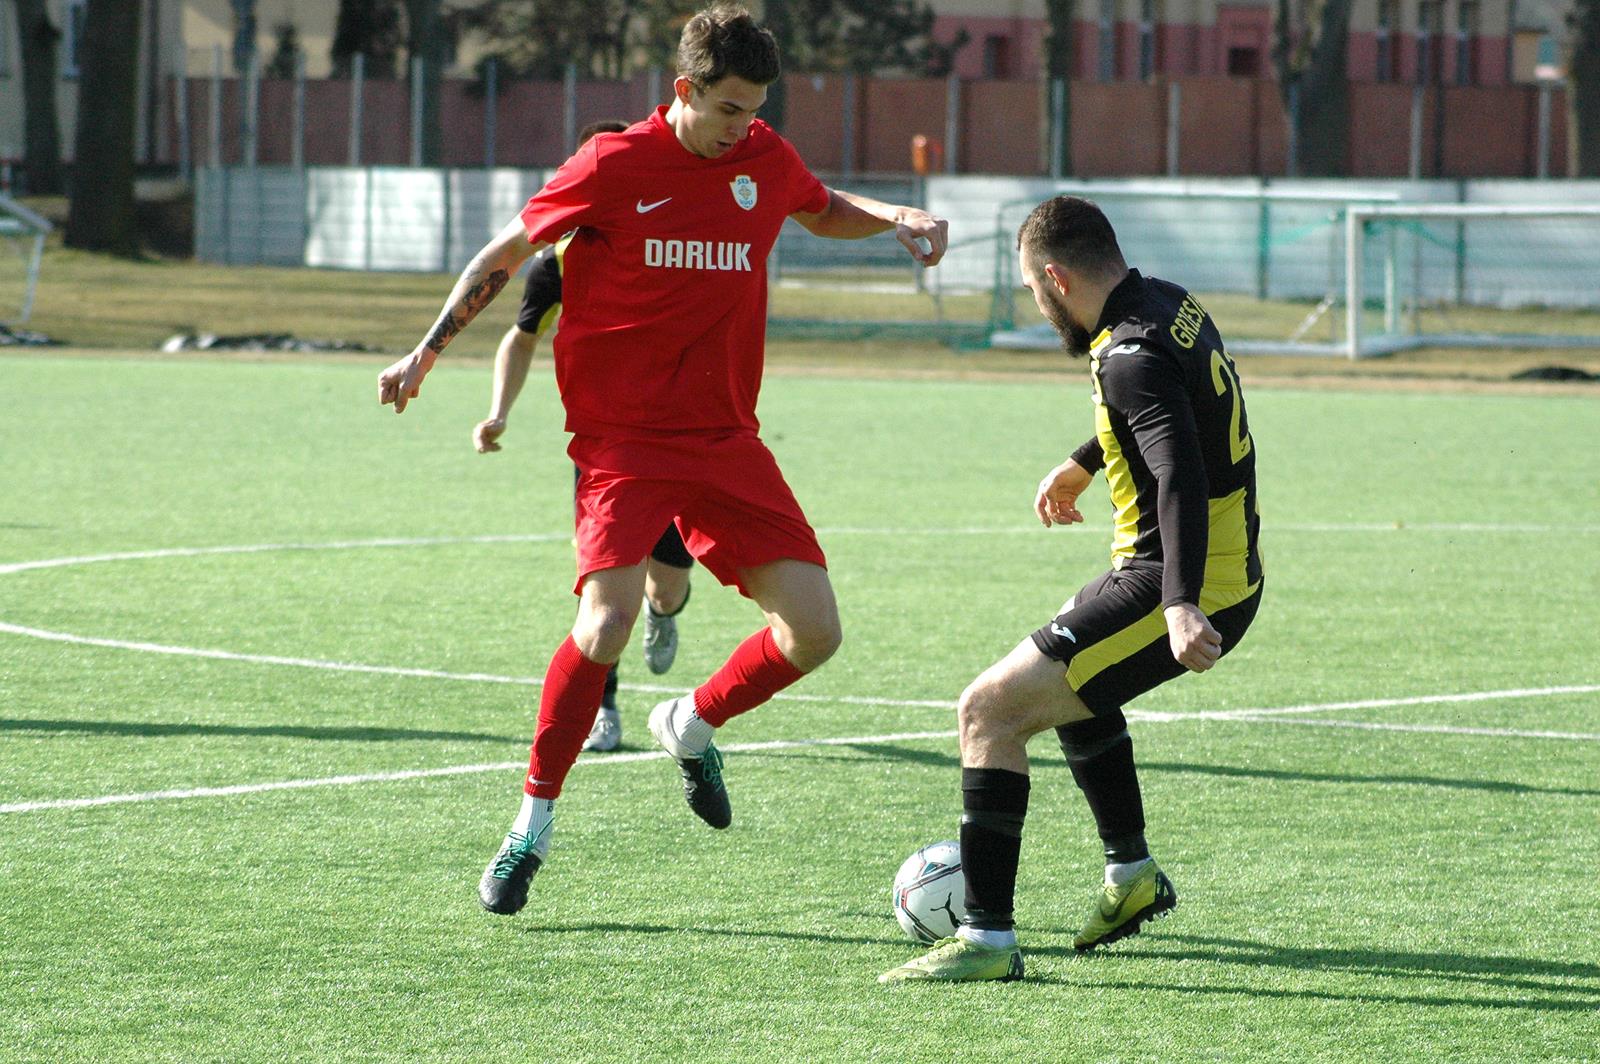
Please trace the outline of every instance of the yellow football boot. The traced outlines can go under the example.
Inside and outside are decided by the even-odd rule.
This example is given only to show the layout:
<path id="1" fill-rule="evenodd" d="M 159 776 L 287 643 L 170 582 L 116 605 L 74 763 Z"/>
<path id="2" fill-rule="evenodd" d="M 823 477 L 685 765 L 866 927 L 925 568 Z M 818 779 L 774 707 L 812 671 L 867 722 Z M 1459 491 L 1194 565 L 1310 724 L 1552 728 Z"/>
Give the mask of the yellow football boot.
<path id="1" fill-rule="evenodd" d="M 938 940 L 929 952 L 879 976 L 879 984 L 894 984 L 915 981 L 1013 981 L 1023 978 L 1024 966 L 1021 951 L 1017 946 L 992 948 L 955 936 Z"/>
<path id="2" fill-rule="evenodd" d="M 1074 940 L 1075 949 L 1082 952 L 1137 934 L 1142 924 L 1175 908 L 1177 903 L 1177 896 L 1171 882 L 1152 859 L 1128 882 L 1119 886 L 1106 884 L 1103 888 L 1095 909 Z"/>

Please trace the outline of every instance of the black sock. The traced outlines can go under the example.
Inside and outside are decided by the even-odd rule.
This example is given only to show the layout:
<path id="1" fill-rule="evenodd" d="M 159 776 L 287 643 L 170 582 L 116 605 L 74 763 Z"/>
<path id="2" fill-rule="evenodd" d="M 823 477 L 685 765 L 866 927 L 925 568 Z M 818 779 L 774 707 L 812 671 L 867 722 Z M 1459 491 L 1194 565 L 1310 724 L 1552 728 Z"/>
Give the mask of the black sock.
<path id="1" fill-rule="evenodd" d="M 657 610 L 647 596 L 645 600 L 646 608 L 650 614 L 658 618 L 674 618 L 683 612 L 687 605 L 692 591 L 692 585 L 686 586 L 684 597 L 675 609 L 670 612 L 662 612 Z"/>
<path id="2" fill-rule="evenodd" d="M 616 696 L 619 680 L 619 670 L 617 665 L 613 663 L 606 675 L 604 689 L 601 701 L 601 708 L 616 710 Z"/>
<path id="3" fill-rule="evenodd" d="M 966 883 L 967 925 L 978 929 L 1009 930 L 1013 927 L 1014 896 L 1023 822 L 1026 814 L 1030 783 L 1028 775 L 1001 769 L 962 768 L 963 814 L 960 831 L 962 862 Z"/>
<path id="4" fill-rule="evenodd" d="M 1133 755 L 1133 745 L 1126 728 L 1126 720 L 1120 709 L 1111 713 L 1057 728 L 1058 736 L 1076 783 L 1085 796 L 1096 822 L 1108 863 L 1138 861 L 1150 856 L 1143 833 L 1145 824 L 1142 802 Z"/>

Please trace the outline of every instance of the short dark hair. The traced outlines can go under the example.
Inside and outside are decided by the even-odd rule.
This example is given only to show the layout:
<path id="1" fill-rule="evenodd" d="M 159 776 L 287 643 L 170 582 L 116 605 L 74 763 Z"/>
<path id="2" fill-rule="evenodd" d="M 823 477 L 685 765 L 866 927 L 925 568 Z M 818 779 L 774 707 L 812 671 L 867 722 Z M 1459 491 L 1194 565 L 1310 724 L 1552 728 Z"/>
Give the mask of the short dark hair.
<path id="1" fill-rule="evenodd" d="M 1067 195 L 1058 195 L 1036 206 L 1018 230 L 1017 248 L 1035 261 L 1055 262 L 1086 275 L 1100 277 L 1126 270 L 1126 263 L 1109 220 L 1096 204 L 1084 198 Z"/>
<path id="2" fill-rule="evenodd" d="M 607 133 L 622 132 L 628 128 L 627 124 L 619 120 L 608 119 L 594 122 L 583 127 L 578 134 L 578 144 L 582 145 L 598 133 Z"/>
<path id="3" fill-rule="evenodd" d="M 771 32 L 758 25 L 744 8 L 719 5 L 697 12 L 683 28 L 677 52 L 678 73 L 704 91 L 731 74 L 757 85 L 767 85 L 777 80 L 781 70 L 777 45 Z"/>

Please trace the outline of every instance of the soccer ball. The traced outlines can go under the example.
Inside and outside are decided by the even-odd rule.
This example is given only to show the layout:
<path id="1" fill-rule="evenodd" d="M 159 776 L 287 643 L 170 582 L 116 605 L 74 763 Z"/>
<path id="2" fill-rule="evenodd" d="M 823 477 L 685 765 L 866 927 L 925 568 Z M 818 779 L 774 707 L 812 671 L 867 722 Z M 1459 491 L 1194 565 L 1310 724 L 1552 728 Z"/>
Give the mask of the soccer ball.
<path id="1" fill-rule="evenodd" d="M 948 840 L 925 846 L 906 859 L 896 875 L 892 892 L 894 914 L 902 929 L 917 942 L 928 943 L 954 934 L 965 912 L 965 880 L 958 841 Z"/>

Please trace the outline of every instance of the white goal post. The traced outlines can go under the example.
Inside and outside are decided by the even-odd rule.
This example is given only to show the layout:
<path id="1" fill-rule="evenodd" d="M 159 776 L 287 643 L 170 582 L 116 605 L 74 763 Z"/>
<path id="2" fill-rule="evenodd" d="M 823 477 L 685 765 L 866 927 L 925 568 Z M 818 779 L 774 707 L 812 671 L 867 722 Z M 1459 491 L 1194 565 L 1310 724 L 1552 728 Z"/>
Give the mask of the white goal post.
<path id="1" fill-rule="evenodd" d="M 0 194 L 0 237 L 4 237 L 24 262 L 25 277 L 20 303 L 20 313 L 16 323 L 26 324 L 31 314 L 41 265 L 45 239 L 53 227 L 48 220 L 18 203 L 7 195 Z M 24 250 L 30 240 L 32 249 Z"/>
<path id="2" fill-rule="evenodd" d="M 1600 206 L 1462 204 L 1369 205 L 1352 203 L 1345 212 L 1345 346 L 1349 359 L 1378 356 L 1423 347 L 1538 349 L 1600 348 Z M 1369 284 L 1369 272 L 1381 269 L 1381 281 Z"/>

